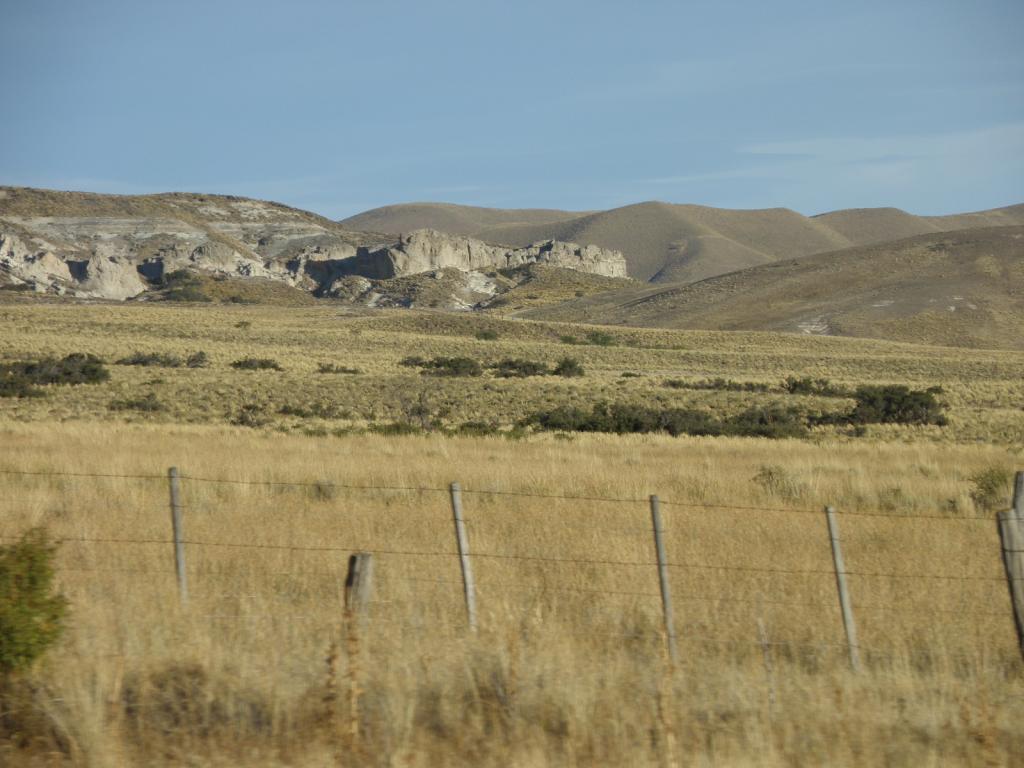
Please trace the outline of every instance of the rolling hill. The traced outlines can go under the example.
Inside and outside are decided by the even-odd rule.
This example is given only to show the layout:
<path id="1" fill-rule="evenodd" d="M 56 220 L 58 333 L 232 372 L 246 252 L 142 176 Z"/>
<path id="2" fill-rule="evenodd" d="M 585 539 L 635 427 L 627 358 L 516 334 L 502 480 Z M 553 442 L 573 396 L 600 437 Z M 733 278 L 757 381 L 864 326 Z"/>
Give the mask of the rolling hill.
<path id="1" fill-rule="evenodd" d="M 348 228 L 394 233 L 422 227 L 471 235 L 488 242 L 520 247 L 547 238 L 595 245 L 624 252 L 631 277 L 644 281 L 686 283 L 778 260 L 828 252 L 852 246 L 869 245 L 925 234 L 982 227 L 1024 225 L 1024 205 L 974 213 L 935 217 L 917 216 L 895 208 L 851 209 L 807 217 L 788 209 L 734 210 L 656 202 L 647 202 L 606 211 L 576 214 L 563 211 L 503 210 L 436 204 L 395 205 L 366 212 L 341 222 Z"/>
<path id="2" fill-rule="evenodd" d="M 954 346 L 1024 349 L 1024 225 L 961 230 L 919 235 L 894 242 L 843 249 L 829 253 L 778 261 L 681 286 L 636 288 L 577 299 L 558 306 L 525 311 L 520 316 L 537 319 L 666 328 L 724 330 L 768 330 L 865 337 Z"/>

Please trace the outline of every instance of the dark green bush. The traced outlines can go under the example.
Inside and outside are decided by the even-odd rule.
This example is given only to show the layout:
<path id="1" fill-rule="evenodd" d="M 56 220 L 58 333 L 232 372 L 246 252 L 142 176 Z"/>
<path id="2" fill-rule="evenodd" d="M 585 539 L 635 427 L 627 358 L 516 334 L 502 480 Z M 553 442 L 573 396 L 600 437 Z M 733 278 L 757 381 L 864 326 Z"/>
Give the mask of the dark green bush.
<path id="1" fill-rule="evenodd" d="M 11 398 L 27 398 L 42 397 L 46 394 L 36 387 L 26 378 L 22 375 L 11 372 L 0 371 L 0 398 L 6 397 Z"/>
<path id="2" fill-rule="evenodd" d="M 552 374 L 568 378 L 584 376 L 585 372 L 583 367 L 576 359 L 566 357 L 558 362 L 552 372 Z"/>
<path id="3" fill-rule="evenodd" d="M 809 377 L 799 378 L 790 376 L 783 382 L 782 387 L 785 392 L 795 395 L 813 395 L 829 397 L 851 397 L 851 391 L 834 385 L 827 379 L 813 379 Z"/>
<path id="4" fill-rule="evenodd" d="M 479 421 L 468 421 L 463 423 L 455 430 L 456 434 L 466 436 L 490 436 L 499 434 L 500 430 L 497 424 Z"/>
<path id="5" fill-rule="evenodd" d="M 241 370 L 269 370 L 282 371 L 284 370 L 277 361 L 272 359 L 260 358 L 244 358 L 231 363 L 231 367 Z"/>
<path id="6" fill-rule="evenodd" d="M 369 432 L 389 436 L 419 435 L 424 433 L 424 429 L 419 426 L 405 422 L 391 422 L 386 424 L 376 425 L 372 425 L 367 428 Z"/>
<path id="7" fill-rule="evenodd" d="M 186 269 L 178 269 L 164 274 L 161 283 L 164 288 L 175 288 L 194 287 L 201 284 L 199 277 L 192 272 Z"/>
<path id="8" fill-rule="evenodd" d="M 163 367 L 176 368 L 183 366 L 183 361 L 179 357 L 172 355 L 160 353 L 148 353 L 136 352 L 129 356 L 116 361 L 117 365 L 155 367 Z"/>
<path id="9" fill-rule="evenodd" d="M 24 533 L 18 541 L 10 545 L 0 547 L 0 678 L 28 668 L 36 659 L 58 640 L 64 629 L 67 609 L 67 599 L 53 591 L 55 545 L 51 544 L 45 529 L 33 528 Z"/>
<path id="10" fill-rule="evenodd" d="M 549 371 L 547 364 L 541 362 L 522 359 L 505 359 L 496 363 L 490 364 L 489 368 L 493 369 L 496 376 L 504 378 L 537 376 L 548 375 Z"/>
<path id="11" fill-rule="evenodd" d="M 856 404 L 851 412 L 844 417 L 846 421 L 853 424 L 885 423 L 919 425 L 934 425 L 943 426 L 948 423 L 943 411 L 945 407 L 934 397 L 939 390 L 934 389 L 922 390 L 914 390 L 902 385 L 868 385 L 857 388 L 853 394 Z"/>
<path id="12" fill-rule="evenodd" d="M 565 344 L 576 345 L 581 343 L 579 339 L 575 336 L 571 335 L 563 335 L 559 337 L 561 342 Z"/>
<path id="13" fill-rule="evenodd" d="M 622 434 L 663 432 L 673 436 L 683 435 L 710 436 L 728 435 L 778 438 L 804 436 L 807 427 L 797 411 L 775 407 L 751 409 L 733 417 L 722 420 L 705 411 L 684 408 L 656 409 L 634 404 L 616 404 L 598 403 L 588 410 L 567 406 L 533 414 L 523 422 L 550 431 L 602 432 Z"/>
<path id="14" fill-rule="evenodd" d="M 401 360 L 399 365 L 422 368 L 421 373 L 426 375 L 443 376 L 457 376 L 476 377 L 482 375 L 483 369 L 479 362 L 471 358 L 465 357 L 439 357 L 429 360 L 414 356 Z"/>
<path id="15" fill-rule="evenodd" d="M 494 329 L 484 329 L 477 332 L 475 336 L 478 340 L 493 341 L 499 339 L 499 334 Z"/>
<path id="16" fill-rule="evenodd" d="M 239 426 L 254 428 L 259 428 L 269 424 L 271 420 L 266 414 L 266 409 L 261 405 L 253 403 L 241 406 L 236 413 L 230 416 L 230 423 Z"/>
<path id="17" fill-rule="evenodd" d="M 88 383 L 98 383 L 108 380 L 110 375 L 100 358 L 89 354 L 73 353 L 61 359 L 47 358 L 34 362 L 28 361 L 0 364 L 0 376 L 20 377 L 30 384 L 39 385 L 74 385 Z"/>
<path id="18" fill-rule="evenodd" d="M 164 294 L 165 301 L 182 302 L 211 302 L 212 298 L 203 292 L 200 288 L 191 285 L 181 288 L 175 288 L 168 291 Z"/>

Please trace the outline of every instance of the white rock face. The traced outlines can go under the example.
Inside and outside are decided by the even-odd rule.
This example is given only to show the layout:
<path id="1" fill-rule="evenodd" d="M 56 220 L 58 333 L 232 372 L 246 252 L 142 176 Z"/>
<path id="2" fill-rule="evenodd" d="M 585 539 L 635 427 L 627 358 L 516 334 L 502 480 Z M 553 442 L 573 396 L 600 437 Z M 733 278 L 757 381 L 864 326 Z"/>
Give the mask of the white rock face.
<path id="1" fill-rule="evenodd" d="M 161 207 L 143 208 L 140 216 L 131 216 L 135 209 L 121 207 L 119 215 L 35 216 L 6 214 L 0 201 L 0 284 L 26 285 L 38 292 L 117 300 L 135 297 L 159 286 L 164 274 L 182 268 L 218 276 L 270 278 L 321 296 L 336 294 L 332 286 L 353 275 L 380 281 L 453 268 L 468 274 L 482 287 L 487 280 L 480 273 L 539 262 L 611 277 L 626 277 L 626 261 L 620 252 L 553 241 L 538 243 L 526 248 L 513 249 L 428 230 L 417 230 L 390 244 L 359 245 L 373 240 L 306 213 L 258 201 L 205 197 L 201 203 L 171 195 L 162 198 Z M 467 287 L 466 303 L 472 303 L 479 292 Z"/>
<path id="2" fill-rule="evenodd" d="M 512 249 L 490 245 L 475 239 L 449 235 L 425 228 L 402 236 L 397 243 L 376 249 L 360 249 L 357 274 L 376 279 L 387 279 L 453 267 L 465 271 L 515 267 L 537 262 L 612 277 L 626 277 L 626 262 L 622 252 L 606 250 L 592 245 L 583 246 L 555 241 L 540 242 L 526 248 Z"/>

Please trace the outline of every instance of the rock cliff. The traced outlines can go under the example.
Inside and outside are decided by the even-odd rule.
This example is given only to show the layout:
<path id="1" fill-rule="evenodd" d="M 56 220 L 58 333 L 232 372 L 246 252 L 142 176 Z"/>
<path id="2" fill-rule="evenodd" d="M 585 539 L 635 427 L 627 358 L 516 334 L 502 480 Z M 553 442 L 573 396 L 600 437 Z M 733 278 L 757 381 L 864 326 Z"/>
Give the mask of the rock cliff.
<path id="1" fill-rule="evenodd" d="M 548 240 L 525 248 L 512 249 L 429 230 L 416 231 L 389 243 L 390 237 L 354 232 L 316 215 L 272 203 L 222 196 L 175 194 L 128 197 L 0 187 L 0 285 L 20 286 L 42 293 L 120 300 L 136 297 L 162 285 L 165 274 L 182 268 L 218 276 L 270 278 L 321 296 L 336 295 L 335 283 L 349 277 L 385 280 L 451 268 L 466 272 L 487 271 L 540 263 L 611 277 L 625 277 L 627 263 L 620 252 Z"/>

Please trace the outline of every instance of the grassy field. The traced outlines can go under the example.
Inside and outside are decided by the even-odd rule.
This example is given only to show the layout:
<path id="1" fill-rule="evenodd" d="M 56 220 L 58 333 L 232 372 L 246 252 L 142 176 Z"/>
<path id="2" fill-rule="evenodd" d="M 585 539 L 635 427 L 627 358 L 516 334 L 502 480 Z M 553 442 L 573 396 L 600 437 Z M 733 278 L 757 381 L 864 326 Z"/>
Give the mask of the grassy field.
<path id="1" fill-rule="evenodd" d="M 73 609 L 68 635 L 7 701 L 0 758 L 14 764 L 205 765 L 1011 765 L 1024 750 L 1024 686 L 991 511 L 1009 502 L 1005 494 L 982 500 L 976 478 L 985 471 L 1021 468 L 1023 355 L 828 338 L 614 329 L 612 345 L 566 344 L 563 335 L 584 339 L 593 328 L 424 313 L 350 314 L 334 308 L 0 305 L 2 360 L 90 351 L 111 362 L 134 352 L 208 353 L 206 369 L 113 366 L 106 384 L 46 388 L 46 397 L 0 401 L 0 543 L 40 523 L 61 539 L 57 578 Z M 949 427 L 870 427 L 861 438 L 823 427 L 806 440 L 579 435 L 455 437 L 438 432 L 394 438 L 360 431 L 367 424 L 414 418 L 421 393 L 446 424 L 492 419 L 505 427 L 537 406 L 602 399 L 738 410 L 754 400 L 835 404 L 836 398 L 672 389 L 663 380 L 719 377 L 776 384 L 790 374 L 824 376 L 844 385 L 885 382 L 944 387 Z M 397 364 L 405 355 L 457 355 L 478 358 L 580 359 L 587 372 L 582 379 L 436 379 Z M 682 663 L 673 671 L 665 659 L 647 494 L 663 498 Z M 837 506 L 866 670 L 848 671 L 823 505 Z M 477 637 L 467 633 L 447 486 L 462 482 L 482 617 Z M 369 616 L 357 634 L 343 616 L 341 597 L 347 555 L 356 550 L 376 551 L 376 588 Z M 171 464 L 182 469 L 190 600 L 184 608 L 177 601 L 164 473 Z M 110 404 L 152 392 L 165 411 L 110 410 Z M 229 363 L 244 357 L 274 358 L 284 371 L 236 371 Z M 333 407 L 327 418 L 279 414 L 282 405 Z M 268 420 L 257 428 L 231 425 L 246 404 Z M 359 369 L 359 374 L 319 374 L 321 362 Z"/>

